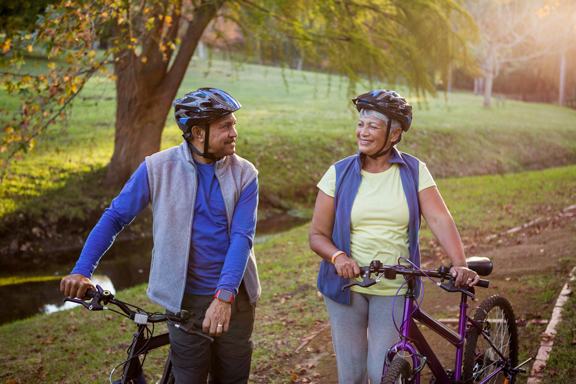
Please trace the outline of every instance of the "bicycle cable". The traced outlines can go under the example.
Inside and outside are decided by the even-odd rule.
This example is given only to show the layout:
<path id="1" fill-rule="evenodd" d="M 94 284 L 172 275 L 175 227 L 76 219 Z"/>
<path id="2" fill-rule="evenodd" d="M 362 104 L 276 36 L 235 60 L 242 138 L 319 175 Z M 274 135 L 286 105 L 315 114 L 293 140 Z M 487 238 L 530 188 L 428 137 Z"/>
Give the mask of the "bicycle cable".
<path id="1" fill-rule="evenodd" d="M 152 324 L 152 332 L 146 324 L 145 328 L 147 332 L 147 341 L 141 349 L 137 352 L 130 358 L 123 361 L 113 368 L 110 374 L 109 379 L 110 384 L 113 384 L 112 377 L 117 368 L 129 362 L 129 361 L 142 355 L 145 355 L 141 363 L 140 361 L 140 367 L 142 368 L 145 362 L 148 353 L 144 353 L 150 342 L 155 330 L 154 324 Z M 130 345 L 134 346 L 135 342 Z"/>

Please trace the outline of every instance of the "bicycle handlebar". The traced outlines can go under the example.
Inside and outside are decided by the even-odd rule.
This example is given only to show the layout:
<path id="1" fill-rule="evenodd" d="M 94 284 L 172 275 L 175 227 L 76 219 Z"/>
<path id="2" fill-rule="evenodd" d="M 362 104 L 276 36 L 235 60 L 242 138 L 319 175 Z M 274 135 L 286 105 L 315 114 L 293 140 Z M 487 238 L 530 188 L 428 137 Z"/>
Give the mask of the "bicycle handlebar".
<path id="1" fill-rule="evenodd" d="M 396 279 L 396 275 L 399 274 L 410 277 L 414 276 L 421 277 L 427 276 L 428 277 L 441 278 L 441 283 L 436 284 L 448 292 L 461 292 L 473 298 L 474 294 L 467 289 L 458 288 L 454 286 L 454 279 L 449 272 L 449 268 L 445 266 L 441 266 L 435 271 L 425 272 L 405 266 L 401 268 L 396 268 L 384 266 L 379 260 L 373 260 L 370 265 L 371 266 L 360 267 L 361 275 L 363 282 L 354 282 L 343 286 L 342 291 L 356 285 L 363 287 L 368 287 L 373 285 L 380 281 L 379 276 L 376 280 L 370 278 L 370 274 L 382 275 L 387 279 L 392 280 Z M 483 288 L 489 288 L 489 280 L 480 280 L 475 286 Z M 443 281 L 448 277 L 448 282 Z"/>
<path id="2" fill-rule="evenodd" d="M 158 323 L 170 320 L 176 323 L 176 327 L 185 332 L 191 334 L 195 334 L 213 341 L 211 337 L 202 333 L 202 321 L 190 318 L 191 314 L 186 311 L 182 311 L 175 314 L 151 314 L 144 311 L 140 312 L 134 311 L 129 308 L 130 304 L 124 302 L 115 298 L 113 294 L 108 290 L 104 290 L 97 284 L 97 290 L 87 290 L 85 296 L 92 299 L 90 303 L 80 299 L 70 298 L 68 297 L 63 300 L 82 305 L 89 310 L 94 311 L 104 310 L 108 309 L 105 305 L 112 304 L 118 307 L 126 316 L 139 325 L 143 325 L 149 323 Z"/>

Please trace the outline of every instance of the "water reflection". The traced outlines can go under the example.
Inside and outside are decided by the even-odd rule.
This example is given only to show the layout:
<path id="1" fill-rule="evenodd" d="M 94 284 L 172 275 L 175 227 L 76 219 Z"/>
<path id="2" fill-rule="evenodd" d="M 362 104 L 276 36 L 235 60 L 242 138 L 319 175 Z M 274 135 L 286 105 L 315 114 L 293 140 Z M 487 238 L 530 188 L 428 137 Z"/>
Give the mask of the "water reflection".
<path id="1" fill-rule="evenodd" d="M 115 242 L 101 260 L 96 270 L 98 274 L 93 276 L 93 282 L 113 292 L 148 282 L 153 243 L 151 239 L 141 239 L 128 242 Z M 76 304 L 63 302 L 64 296 L 59 288 L 60 279 L 0 286 L 0 325 L 39 314 L 47 314 L 75 307 Z M 255 243 L 260 243 L 277 234 L 309 221 L 309 218 L 285 214 L 259 220 Z M 75 262 L 69 262 L 55 266 L 46 266 L 37 274 L 48 275 L 67 275 L 72 269 Z M 51 260 L 74 260 L 78 258 L 79 252 L 72 252 L 66 254 L 51 256 Z M 22 270 L 21 275 L 31 275 L 31 270 Z M 14 271 L 14 275 L 18 275 L 18 271 Z"/>

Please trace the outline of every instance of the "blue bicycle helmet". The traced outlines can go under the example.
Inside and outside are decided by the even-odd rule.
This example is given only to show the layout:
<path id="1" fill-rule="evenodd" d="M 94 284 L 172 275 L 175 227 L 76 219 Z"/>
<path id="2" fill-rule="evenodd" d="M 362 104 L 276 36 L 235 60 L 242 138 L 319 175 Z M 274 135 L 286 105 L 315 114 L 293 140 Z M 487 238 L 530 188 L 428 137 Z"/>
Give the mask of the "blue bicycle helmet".
<path id="1" fill-rule="evenodd" d="M 192 137 L 191 128 L 196 125 L 204 128 L 206 136 L 204 147 L 204 153 L 200 153 L 192 144 L 190 148 L 199 155 L 212 160 L 219 160 L 214 156 L 208 153 L 208 147 L 210 128 L 210 123 L 240 109 L 242 105 L 233 96 L 222 90 L 215 88 L 199 88 L 197 91 L 191 92 L 180 98 L 173 101 L 174 112 L 176 121 L 178 126 L 183 132 L 183 137 L 190 142 Z"/>

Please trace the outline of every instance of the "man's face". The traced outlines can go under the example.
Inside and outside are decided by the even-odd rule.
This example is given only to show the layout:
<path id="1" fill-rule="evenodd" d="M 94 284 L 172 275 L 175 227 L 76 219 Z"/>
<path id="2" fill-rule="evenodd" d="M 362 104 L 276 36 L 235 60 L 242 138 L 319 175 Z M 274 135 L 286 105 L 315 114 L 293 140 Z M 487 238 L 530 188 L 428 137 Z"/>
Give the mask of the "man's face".
<path id="1" fill-rule="evenodd" d="M 238 135 L 238 134 L 235 128 L 236 119 L 233 113 L 232 113 L 210 123 L 209 146 L 208 152 L 219 158 L 230 155 L 235 154 L 235 141 Z"/>

